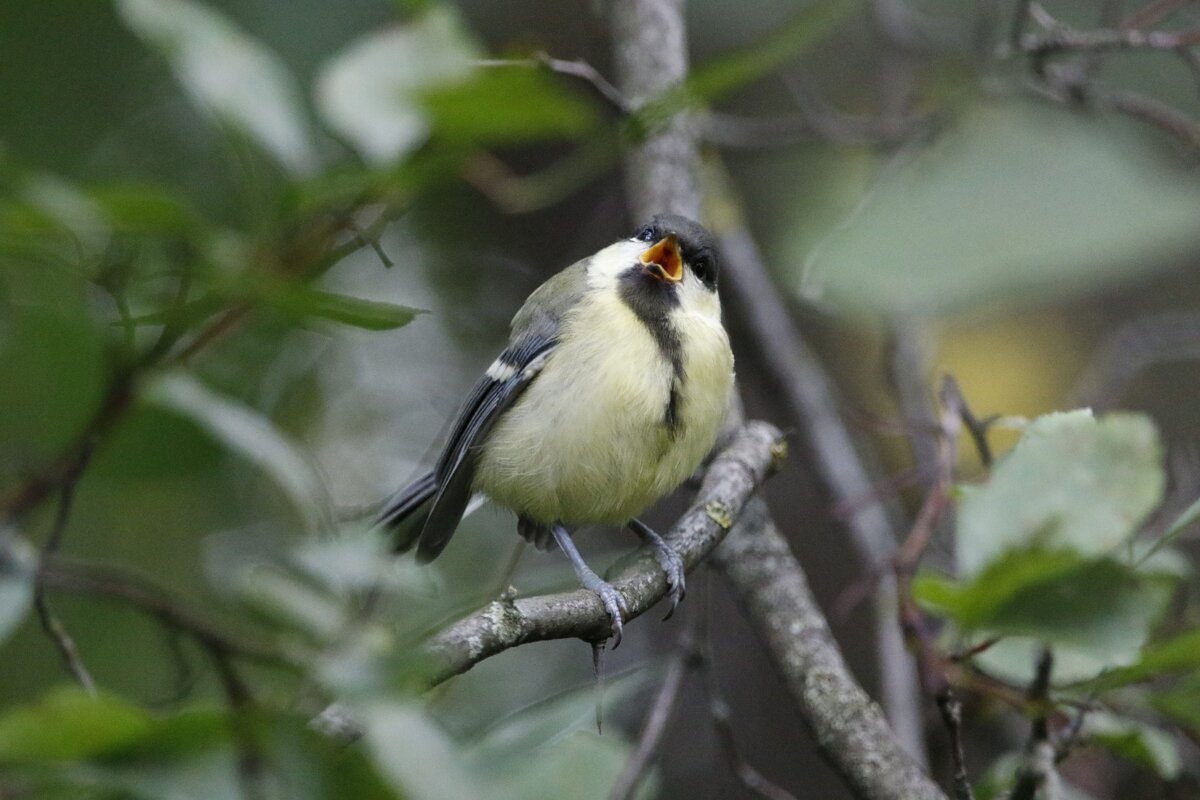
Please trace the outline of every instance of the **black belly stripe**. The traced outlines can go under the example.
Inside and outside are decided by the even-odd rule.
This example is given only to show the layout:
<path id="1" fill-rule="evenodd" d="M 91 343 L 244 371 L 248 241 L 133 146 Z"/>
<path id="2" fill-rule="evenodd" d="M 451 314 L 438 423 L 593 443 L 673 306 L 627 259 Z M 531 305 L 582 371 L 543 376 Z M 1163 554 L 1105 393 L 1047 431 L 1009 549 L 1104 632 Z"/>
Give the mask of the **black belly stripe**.
<path id="1" fill-rule="evenodd" d="M 682 393 L 686 378 L 683 360 L 682 342 L 669 317 L 670 310 L 678 307 L 680 302 L 675 285 L 667 283 L 647 274 L 640 265 L 635 264 L 620 274 L 618 278 L 618 291 L 622 300 L 645 326 L 654 339 L 661 354 L 671 366 L 672 374 L 663 419 L 670 438 L 675 440 L 683 421 L 679 416 Z"/>

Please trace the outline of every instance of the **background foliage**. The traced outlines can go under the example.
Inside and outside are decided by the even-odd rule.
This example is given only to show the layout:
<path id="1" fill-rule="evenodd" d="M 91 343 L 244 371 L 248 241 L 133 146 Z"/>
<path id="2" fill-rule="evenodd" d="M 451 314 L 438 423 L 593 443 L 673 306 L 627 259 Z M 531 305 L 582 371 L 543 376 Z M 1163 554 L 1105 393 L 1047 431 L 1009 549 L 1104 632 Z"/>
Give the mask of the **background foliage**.
<path id="1" fill-rule="evenodd" d="M 929 345 L 928 373 L 951 371 L 977 413 L 1007 415 L 990 436 L 1003 455 L 990 471 L 963 445 L 953 521 L 938 532 L 913 588 L 941 650 L 969 653 L 956 672 L 967 706 L 967 759 L 980 797 L 1000 796 L 1018 780 L 1028 718 L 1049 717 L 1065 745 L 1064 774 L 1078 796 L 1134 798 L 1197 792 L 1200 691 L 1192 523 L 1198 515 L 1196 371 L 1174 362 L 1196 357 L 1200 189 L 1194 150 L 1140 120 L 1031 93 L 1027 60 L 1005 46 L 1011 5 L 940 3 L 689 3 L 695 78 L 631 116 L 584 81 L 544 67 L 539 51 L 609 69 L 606 4 L 129 0 L 81 4 L 49 0 L 0 7 L 0 471 L 0 797 L 603 797 L 623 765 L 678 625 L 639 620 L 607 665 L 600 736 L 587 647 L 570 641 L 516 649 L 429 693 L 417 645 L 434 629 L 501 593 L 513 544 L 510 518 L 485 508 L 435 567 L 419 569 L 351 519 L 418 470 L 456 401 L 503 340 L 508 318 L 543 277 L 629 230 L 616 173 L 622 149 L 684 110 L 713 109 L 700 120 L 797 316 L 836 373 L 848 411 L 892 474 L 911 466 L 902 440 L 873 434 L 869 419 L 903 417 L 885 377 L 889 339 L 916 331 Z M 800 797 L 841 797 L 846 790 L 816 759 L 769 666 L 722 590 L 699 577 L 684 614 L 710 619 L 711 674 L 688 680 L 725 685 L 743 755 Z M 830 609 L 862 573 L 802 448 L 771 488 L 773 509 Z M 742 790 L 721 757 L 722 742 L 702 701 L 683 704 L 647 796 L 727 796 Z M 1141 92 L 1196 117 L 1195 76 L 1167 53 L 1117 52 L 1093 67 L 1099 87 Z M 786 426 L 754 346 L 731 319 L 749 408 Z M 832 619 L 856 672 L 871 686 L 877 662 L 862 607 Z M 512 582 L 524 594 L 573 583 L 556 554 L 527 554 Z M 356 714 L 364 739 L 345 747 L 314 719 L 335 698 Z M 89 675 L 71 677 L 44 626 L 49 618 L 67 630 Z M 595 532 L 588 557 L 609 564 L 631 544 L 613 532 Z M 1097 25 L 1090 3 L 1049 8 L 1071 26 Z M 943 734 L 930 712 L 934 772 L 949 769 Z M 1172 31 L 1200 26 L 1191 6 L 1167 20 Z M 376 589 L 377 613 L 361 621 L 355 609 Z M 898 495 L 915 511 L 921 488 Z"/>

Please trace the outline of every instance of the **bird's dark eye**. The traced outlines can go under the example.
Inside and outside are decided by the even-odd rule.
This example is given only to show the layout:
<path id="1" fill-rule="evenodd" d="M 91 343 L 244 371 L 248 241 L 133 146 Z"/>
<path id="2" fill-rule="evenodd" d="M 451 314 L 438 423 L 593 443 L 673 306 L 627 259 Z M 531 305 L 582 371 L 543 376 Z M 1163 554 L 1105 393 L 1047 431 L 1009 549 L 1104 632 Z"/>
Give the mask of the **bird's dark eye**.
<path id="1" fill-rule="evenodd" d="M 704 282 L 708 282 L 715 277 L 715 266 L 714 261 L 711 256 L 703 255 L 695 259 L 692 268 L 697 278 Z"/>
<path id="2" fill-rule="evenodd" d="M 636 235 L 636 239 L 647 242 L 652 242 L 656 241 L 656 233 L 653 227 L 648 225 L 640 229 Z"/>

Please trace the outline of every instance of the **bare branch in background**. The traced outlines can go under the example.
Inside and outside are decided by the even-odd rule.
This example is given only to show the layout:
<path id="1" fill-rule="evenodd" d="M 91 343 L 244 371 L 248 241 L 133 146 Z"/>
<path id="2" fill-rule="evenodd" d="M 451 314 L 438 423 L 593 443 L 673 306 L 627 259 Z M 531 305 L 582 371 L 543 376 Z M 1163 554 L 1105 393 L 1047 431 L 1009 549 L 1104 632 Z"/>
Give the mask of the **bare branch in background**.
<path id="1" fill-rule="evenodd" d="M 222 629 L 168 590 L 129 570 L 58 556 L 47 560 L 43 566 L 42 581 L 48 589 L 113 601 L 132 607 L 156 619 L 165 627 L 185 633 L 207 650 L 269 664 L 293 666 L 292 661 L 285 653 L 268 644 Z"/>
<path id="2" fill-rule="evenodd" d="M 627 800 L 635 795 L 658 753 L 669 721 L 672 716 L 678 700 L 682 684 L 694 655 L 695 645 L 688 630 L 677 644 L 668 662 L 665 675 L 648 713 L 636 746 L 610 790 L 608 800 Z"/>
<path id="3" fill-rule="evenodd" d="M 906 749 L 924 764 L 924 728 L 915 670 L 895 621 L 896 589 L 888 568 L 897 545 L 889 517 L 902 518 L 894 499 L 879 494 L 854 440 L 839 411 L 833 383 L 797 329 L 737 208 L 728 205 L 735 192 L 725 181 L 715 182 L 718 190 L 713 193 L 727 204 L 712 213 L 725 258 L 737 268 L 729 270 L 727 297 L 732 312 L 738 315 L 753 337 L 754 347 L 761 355 L 763 368 L 780 389 L 790 414 L 802 427 L 815 458 L 814 467 L 829 489 L 836 506 L 856 510 L 845 522 L 865 574 L 880 576 L 876 586 L 875 627 L 884 705 L 891 723 Z"/>
<path id="4" fill-rule="evenodd" d="M 1096 351 L 1072 392 L 1072 405 L 1092 407 L 1097 410 L 1111 409 L 1118 404 L 1138 377 L 1148 369 L 1165 363 L 1200 360 L 1200 314 L 1193 312 L 1176 312 L 1144 317 L 1127 322 L 1107 336 Z"/>
<path id="5" fill-rule="evenodd" d="M 882 714 L 849 673 L 808 588 L 804 573 L 771 521 L 763 500 L 751 500 L 738 527 L 744 534 L 728 539 L 713 555 L 747 608 L 752 625 L 766 644 L 802 716 L 810 722 L 825 754 L 862 798 L 941 798 L 945 796 L 899 743 Z M 828 380 L 815 357 L 801 341 L 743 223 L 727 207 L 704 216 L 719 236 L 726 259 L 738 266 L 726 274 L 754 282 L 750 287 L 733 285 L 734 303 L 754 310 L 741 316 L 754 327 L 756 346 L 776 348 L 763 359 L 784 388 L 793 413 L 804 423 L 820 466 L 838 499 L 864 496 L 873 485 L 838 414 Z M 613 8 L 615 59 L 621 92 L 637 104 L 682 81 L 689 71 L 680 0 L 618 0 Z M 633 215 L 638 218 L 667 211 L 700 216 L 701 165 L 692 127 L 682 118 L 631 153 L 624 164 L 627 194 Z M 861 529 L 868 536 L 857 544 L 870 554 L 870 564 L 883 564 L 895 545 L 886 515 L 876 502 L 869 510 L 872 527 Z M 889 666 L 901 673 L 907 663 L 903 661 Z M 837 690 L 825 693 L 811 681 Z M 899 638 L 894 623 L 887 626 Z M 709 193 L 710 202 L 722 192 Z"/>
<path id="6" fill-rule="evenodd" d="M 59 503 L 50 532 L 40 554 L 38 570 L 36 575 L 33 600 L 35 609 L 44 630 L 54 643 L 68 670 L 78 683 L 91 695 L 95 695 L 97 690 L 95 680 L 86 666 L 73 638 L 66 629 L 61 620 L 53 611 L 46 596 L 43 578 L 46 561 L 60 550 L 69 518 L 78 481 L 90 458 L 90 444 L 84 450 L 71 472 L 66 476 L 61 489 Z"/>
<path id="7" fill-rule="evenodd" d="M 873 800 L 885 798 L 896 800 L 945 799 L 945 795 L 899 744 L 880 708 L 858 685 L 843 660 L 822 613 L 794 556 L 770 519 L 764 502 L 756 498 L 749 504 L 738 524 L 713 556 L 714 565 L 728 578 L 756 633 L 764 643 L 791 696 L 814 733 L 822 753 L 858 797 Z"/>
<path id="8" fill-rule="evenodd" d="M 1154 3 L 1115 26 L 1084 31 L 1065 26 L 1035 2 L 1020 2 L 1013 26 L 1013 50 L 1027 55 L 1034 78 L 1029 88 L 1038 96 L 1062 104 L 1115 112 L 1154 127 L 1194 150 L 1200 150 L 1200 123 L 1178 109 L 1147 95 L 1128 91 L 1102 88 L 1095 79 L 1100 54 L 1120 50 L 1160 51 L 1176 55 L 1195 76 L 1200 91 L 1200 61 L 1192 48 L 1200 44 L 1200 28 L 1177 31 L 1146 31 L 1145 26 L 1156 24 L 1179 5 L 1172 2 Z M 1035 19 L 1043 31 L 1022 33 L 1026 17 Z M 1076 56 L 1075 60 L 1060 64 L 1048 63 L 1054 56 Z"/>

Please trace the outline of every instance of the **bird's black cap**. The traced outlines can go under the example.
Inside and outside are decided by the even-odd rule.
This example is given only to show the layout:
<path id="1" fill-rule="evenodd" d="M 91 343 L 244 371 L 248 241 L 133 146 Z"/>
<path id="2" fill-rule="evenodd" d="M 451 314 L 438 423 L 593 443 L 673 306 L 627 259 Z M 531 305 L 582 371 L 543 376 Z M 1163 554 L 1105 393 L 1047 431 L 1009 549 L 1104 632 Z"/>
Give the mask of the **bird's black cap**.
<path id="1" fill-rule="evenodd" d="M 673 214 L 661 214 L 655 216 L 638 230 L 636 238 L 649 242 L 656 242 L 669 235 L 673 235 L 677 238 L 684 261 L 704 284 L 711 289 L 715 289 L 721 261 L 715 238 L 704 226 L 684 216 Z"/>

